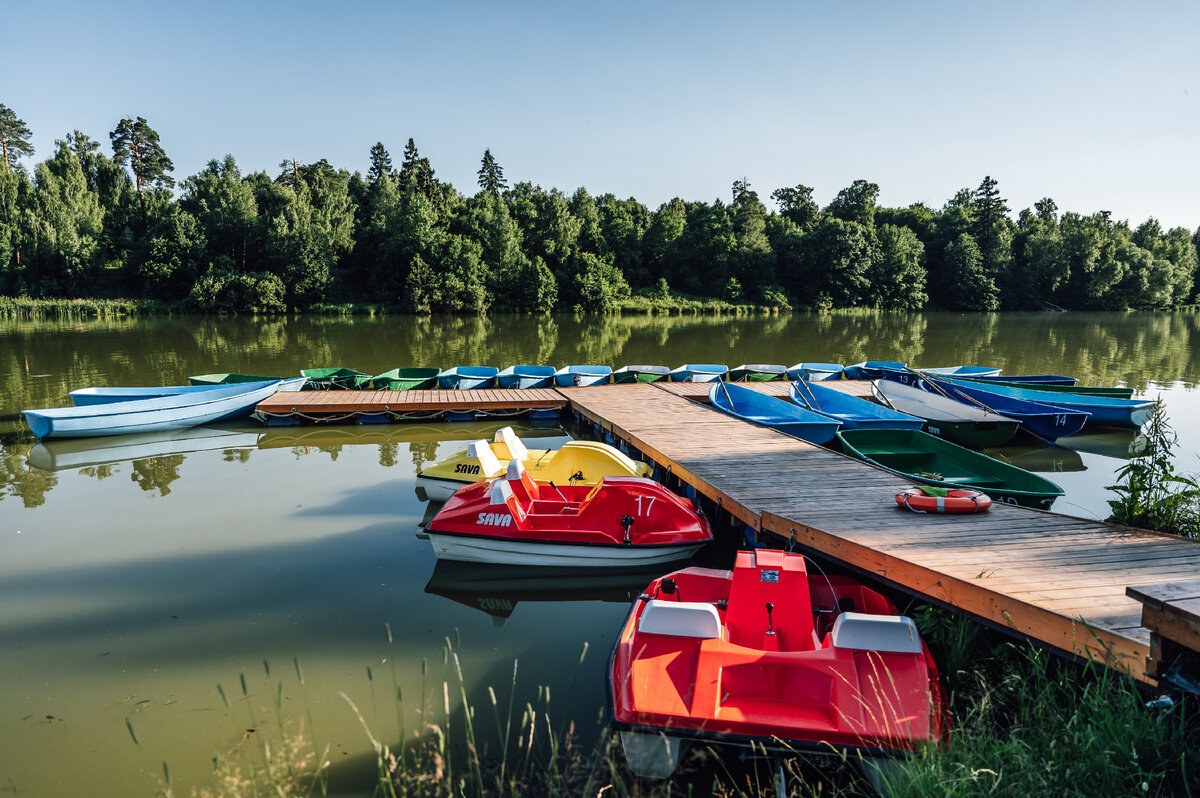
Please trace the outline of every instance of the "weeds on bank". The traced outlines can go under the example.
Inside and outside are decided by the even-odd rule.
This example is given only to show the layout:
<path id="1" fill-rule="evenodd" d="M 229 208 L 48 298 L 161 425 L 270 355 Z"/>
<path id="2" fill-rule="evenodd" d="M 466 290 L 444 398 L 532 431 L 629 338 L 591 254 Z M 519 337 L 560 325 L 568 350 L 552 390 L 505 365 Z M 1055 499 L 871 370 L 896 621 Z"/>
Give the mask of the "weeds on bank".
<path id="1" fill-rule="evenodd" d="M 173 305 L 144 300 L 114 299 L 83 299 L 12 297 L 0 297 L 0 317 L 29 319 L 80 318 L 113 318 L 171 312 Z"/>
<path id="2" fill-rule="evenodd" d="M 1160 397 L 1155 403 L 1152 414 L 1143 431 L 1145 442 L 1139 455 L 1131 460 L 1117 472 L 1118 483 L 1107 487 L 1119 496 L 1108 502 L 1113 511 L 1109 520 L 1123 524 L 1200 539 L 1200 485 L 1195 478 L 1175 472 L 1173 451 L 1177 443 L 1177 436 L 1167 421 L 1163 403 Z"/>

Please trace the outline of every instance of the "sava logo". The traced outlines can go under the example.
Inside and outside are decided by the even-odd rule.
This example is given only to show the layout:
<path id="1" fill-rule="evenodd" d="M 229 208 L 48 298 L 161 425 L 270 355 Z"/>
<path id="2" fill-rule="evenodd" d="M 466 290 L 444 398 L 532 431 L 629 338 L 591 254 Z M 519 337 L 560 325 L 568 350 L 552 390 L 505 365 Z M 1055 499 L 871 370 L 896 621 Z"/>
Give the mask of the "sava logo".
<path id="1" fill-rule="evenodd" d="M 506 527 L 512 524 L 512 518 L 511 514 L 487 513 L 479 513 L 477 521 L 477 525 L 486 525 Z"/>
<path id="2" fill-rule="evenodd" d="M 462 474 L 469 474 L 476 475 L 480 473 L 480 465 L 458 464 L 455 469 L 455 473 Z"/>

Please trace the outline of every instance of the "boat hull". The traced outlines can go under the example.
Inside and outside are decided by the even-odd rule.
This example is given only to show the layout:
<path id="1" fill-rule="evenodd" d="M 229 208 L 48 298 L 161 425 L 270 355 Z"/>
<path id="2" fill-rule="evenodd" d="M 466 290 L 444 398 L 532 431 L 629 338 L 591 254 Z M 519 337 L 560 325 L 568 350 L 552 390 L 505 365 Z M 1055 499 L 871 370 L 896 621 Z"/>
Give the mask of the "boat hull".
<path id="1" fill-rule="evenodd" d="M 1088 424 L 1140 428 L 1152 415 L 1154 402 L 1150 400 L 1139 400 L 1100 396 L 1087 396 L 1065 391 L 1044 391 L 1020 387 L 1009 384 L 991 384 L 986 390 L 1005 396 L 1090 413 Z M 958 384 L 959 380 L 948 380 L 953 384 Z M 963 380 L 964 384 L 976 385 Z"/>
<path id="2" fill-rule="evenodd" d="M 804 381 L 797 381 L 790 388 L 790 395 L 793 403 L 841 422 L 841 429 L 904 429 L 921 430 L 926 423 L 924 419 L 902 413 L 872 402 L 817 384 L 810 384 Z"/>
<path id="3" fill-rule="evenodd" d="M 1049 440 L 1074 434 L 1081 430 L 1091 414 L 1079 410 L 1030 402 L 1001 395 L 965 384 L 953 384 L 925 377 L 918 383 L 927 390 L 944 395 L 966 404 L 978 404 L 990 410 L 1018 421 L 1024 429 L 1037 436 Z"/>
<path id="4" fill-rule="evenodd" d="M 649 383 L 667 379 L 670 370 L 663 366 L 642 366 L 626 366 L 614 371 L 612 375 L 612 382 L 616 384 L 639 383 Z"/>
<path id="5" fill-rule="evenodd" d="M 606 366 L 567 366 L 554 373 L 554 384 L 560 387 L 581 387 L 608 384 L 612 373 L 611 368 Z"/>
<path id="6" fill-rule="evenodd" d="M 823 445 L 832 441 L 841 424 L 839 420 L 797 406 L 786 401 L 765 395 L 735 383 L 727 383 L 723 381 L 712 386 L 709 391 L 709 401 L 714 407 L 731 416 L 758 425 L 819 445 Z"/>
<path id="7" fill-rule="evenodd" d="M 867 361 L 845 367 L 844 373 L 845 379 L 860 380 L 872 380 L 882 378 L 884 369 L 904 370 L 908 364 L 894 361 Z"/>
<path id="8" fill-rule="evenodd" d="M 535 540 L 518 540 L 447 534 L 428 530 L 428 537 L 438 558 L 453 561 L 548 567 L 613 568 L 673 562 L 689 558 L 704 545 L 704 541 L 660 546 L 607 546 L 572 543 L 551 543 Z"/>
<path id="9" fill-rule="evenodd" d="M 711 382 L 723 379 L 728 370 L 727 366 L 715 364 L 686 364 L 669 371 L 669 380 L 676 382 Z"/>
<path id="10" fill-rule="evenodd" d="M 755 364 L 747 364 L 730 369 L 725 379 L 732 382 L 760 382 L 780 380 L 785 377 L 787 369 L 781 365 Z"/>
<path id="11" fill-rule="evenodd" d="M 842 379 L 845 368 L 842 364 L 826 363 L 817 363 L 800 363 L 787 370 L 787 379 L 792 380 L 803 379 L 809 381 L 829 381 Z"/>

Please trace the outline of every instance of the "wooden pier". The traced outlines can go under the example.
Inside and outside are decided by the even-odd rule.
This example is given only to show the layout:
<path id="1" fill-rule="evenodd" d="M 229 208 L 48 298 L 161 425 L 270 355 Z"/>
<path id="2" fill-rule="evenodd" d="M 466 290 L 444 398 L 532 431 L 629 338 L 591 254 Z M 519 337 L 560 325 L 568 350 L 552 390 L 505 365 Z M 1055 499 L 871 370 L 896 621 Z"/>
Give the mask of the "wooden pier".
<path id="1" fill-rule="evenodd" d="M 818 446 L 733 418 L 705 406 L 710 383 L 655 383 L 555 389 L 454 391 L 320 391 L 277 394 L 257 408 L 266 416 L 332 421 L 359 414 L 383 414 L 397 419 L 447 411 L 512 412 L 569 408 L 684 482 L 754 531 L 838 562 L 904 592 L 964 612 L 993 627 L 1070 655 L 1101 660 L 1147 680 L 1158 667 L 1139 601 L 1125 593 L 1128 587 L 1145 602 L 1154 600 L 1149 585 L 1190 579 L 1200 572 L 1200 542 L 1001 503 L 981 515 L 918 515 L 898 507 L 893 496 L 911 484 L 884 470 Z M 1200 611 L 1188 616 L 1170 615 L 1173 630 L 1184 623 L 1200 640 Z M 860 396 L 869 394 L 869 383 L 835 380 L 825 384 Z M 748 383 L 749 387 L 771 395 L 787 396 L 787 382 Z"/>

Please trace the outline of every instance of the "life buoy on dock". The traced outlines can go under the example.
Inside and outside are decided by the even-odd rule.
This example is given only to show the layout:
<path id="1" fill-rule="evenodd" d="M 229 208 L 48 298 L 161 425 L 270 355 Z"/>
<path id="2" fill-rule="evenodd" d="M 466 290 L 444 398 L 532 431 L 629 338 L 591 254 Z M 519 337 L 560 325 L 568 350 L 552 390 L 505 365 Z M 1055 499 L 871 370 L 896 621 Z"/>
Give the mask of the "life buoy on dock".
<path id="1" fill-rule="evenodd" d="M 975 513 L 988 510 L 992 504 L 991 498 L 982 492 L 968 489 L 955 489 L 947 491 L 945 496 L 936 496 L 928 494 L 921 487 L 914 487 L 896 494 L 896 501 L 901 506 L 918 513 Z"/>

